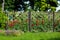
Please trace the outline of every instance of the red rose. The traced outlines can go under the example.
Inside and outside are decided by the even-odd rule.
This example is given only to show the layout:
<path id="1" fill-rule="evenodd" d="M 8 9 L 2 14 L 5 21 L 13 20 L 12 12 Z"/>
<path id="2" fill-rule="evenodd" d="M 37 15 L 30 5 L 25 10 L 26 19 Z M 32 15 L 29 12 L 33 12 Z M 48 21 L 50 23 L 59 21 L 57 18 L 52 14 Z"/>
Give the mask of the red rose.
<path id="1" fill-rule="evenodd" d="M 26 19 L 26 23 L 27 22 L 30 20 Z"/>
<path id="2" fill-rule="evenodd" d="M 57 23 L 54 23 L 54 29 L 57 25 Z"/>
<path id="3" fill-rule="evenodd" d="M 18 23 L 18 20 L 13 20 L 13 23 Z"/>
<path id="4" fill-rule="evenodd" d="M 36 20 L 36 26 L 40 25 L 39 24 L 39 20 Z"/>
<path id="5" fill-rule="evenodd" d="M 13 27 L 14 25 L 15 24 L 11 21 L 9 24 L 10 27 Z"/>
<path id="6" fill-rule="evenodd" d="M 59 23 L 60 22 L 60 18 L 58 21 L 57 19 L 57 23 Z"/>
<path id="7" fill-rule="evenodd" d="M 11 27 L 13 27 L 15 25 L 11 23 L 11 24 L 8 25 Z"/>
<path id="8" fill-rule="evenodd" d="M 42 20 L 42 24 L 44 24 L 44 20 Z"/>
<path id="9" fill-rule="evenodd" d="M 34 26 L 34 24 L 30 25 L 33 26 Z"/>

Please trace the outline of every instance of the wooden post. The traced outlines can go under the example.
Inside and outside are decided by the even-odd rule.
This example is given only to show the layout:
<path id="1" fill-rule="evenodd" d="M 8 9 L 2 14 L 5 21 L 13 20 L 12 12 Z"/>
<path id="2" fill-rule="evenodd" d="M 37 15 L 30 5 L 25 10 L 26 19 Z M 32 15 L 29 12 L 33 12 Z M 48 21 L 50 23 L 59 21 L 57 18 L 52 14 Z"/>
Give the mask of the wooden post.
<path id="1" fill-rule="evenodd" d="M 31 31 L 31 11 L 29 9 L 28 16 L 28 21 L 29 19 L 28 24 L 28 30 Z"/>
<path id="2" fill-rule="evenodd" d="M 54 28 L 55 18 L 55 14 L 53 10 L 53 31 L 54 33 Z"/>

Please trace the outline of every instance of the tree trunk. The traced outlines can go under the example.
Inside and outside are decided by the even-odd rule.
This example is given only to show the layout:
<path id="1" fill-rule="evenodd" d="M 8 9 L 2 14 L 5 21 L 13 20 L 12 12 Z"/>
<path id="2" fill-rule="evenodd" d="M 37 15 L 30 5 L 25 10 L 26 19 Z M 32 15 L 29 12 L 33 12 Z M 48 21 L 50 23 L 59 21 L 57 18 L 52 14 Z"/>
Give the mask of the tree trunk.
<path id="1" fill-rule="evenodd" d="M 2 7 L 2 12 L 4 12 L 4 5 L 5 1 L 3 0 Z"/>

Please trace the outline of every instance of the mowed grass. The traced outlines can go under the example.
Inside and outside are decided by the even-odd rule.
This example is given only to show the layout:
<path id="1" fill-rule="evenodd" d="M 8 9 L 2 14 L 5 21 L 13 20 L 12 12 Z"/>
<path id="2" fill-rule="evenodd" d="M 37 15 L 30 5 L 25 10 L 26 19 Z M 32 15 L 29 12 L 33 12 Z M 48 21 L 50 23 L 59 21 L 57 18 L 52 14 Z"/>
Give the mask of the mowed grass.
<path id="1" fill-rule="evenodd" d="M 44 32 L 34 33 L 29 32 L 25 33 L 23 35 L 19 36 L 15 37 L 17 36 L 8 36 L 0 35 L 0 40 L 60 40 L 60 33 L 58 32 Z"/>

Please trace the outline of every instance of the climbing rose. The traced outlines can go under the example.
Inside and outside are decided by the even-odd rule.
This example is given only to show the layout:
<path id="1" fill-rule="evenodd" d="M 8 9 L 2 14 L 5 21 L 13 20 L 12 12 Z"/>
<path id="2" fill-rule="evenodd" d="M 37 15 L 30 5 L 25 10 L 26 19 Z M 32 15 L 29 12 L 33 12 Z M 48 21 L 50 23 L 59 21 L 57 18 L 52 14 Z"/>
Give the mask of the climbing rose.
<path id="1" fill-rule="evenodd" d="M 39 20 L 37 18 L 36 22 L 36 26 L 40 25 L 39 24 Z"/>
<path id="2" fill-rule="evenodd" d="M 42 24 L 44 24 L 44 20 L 42 20 Z"/>

